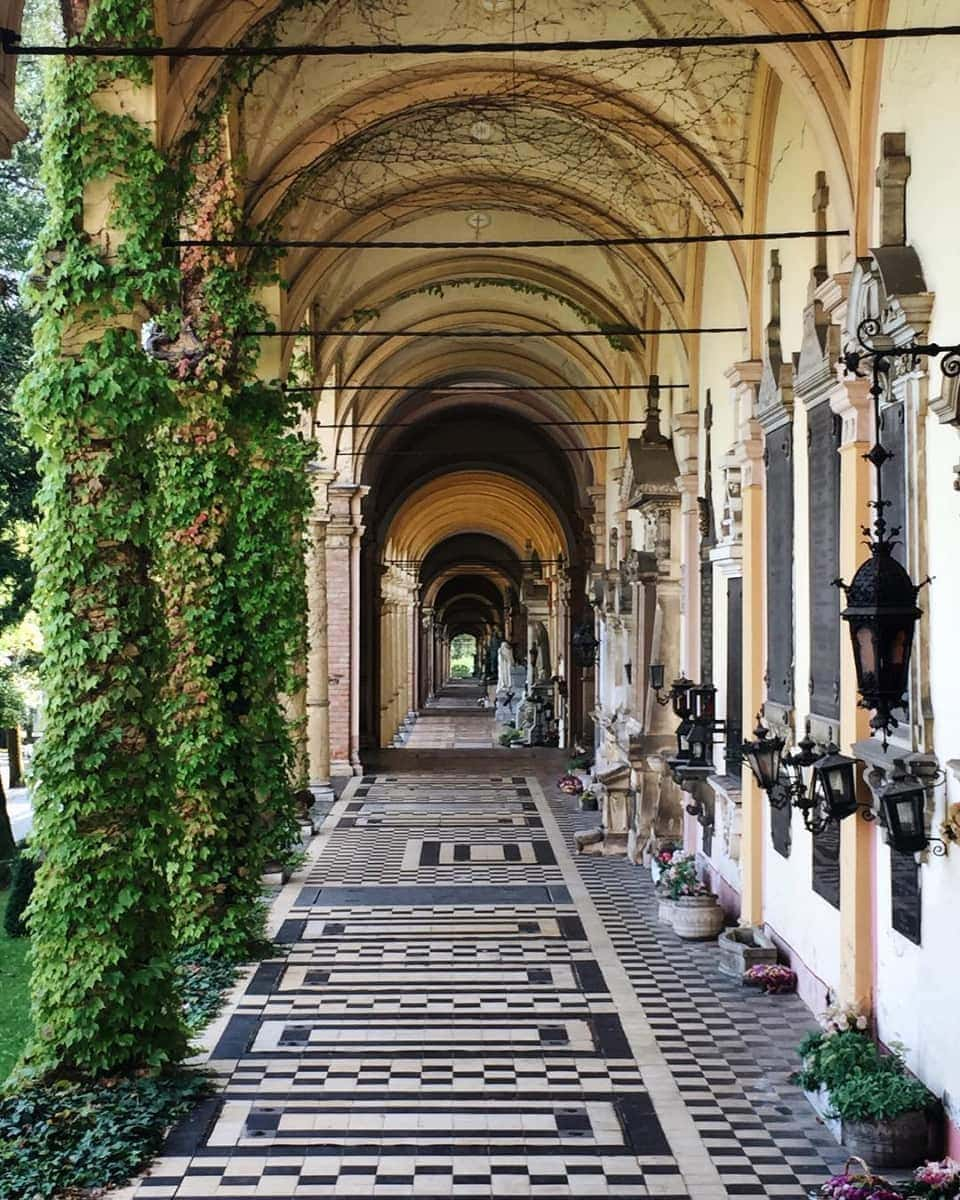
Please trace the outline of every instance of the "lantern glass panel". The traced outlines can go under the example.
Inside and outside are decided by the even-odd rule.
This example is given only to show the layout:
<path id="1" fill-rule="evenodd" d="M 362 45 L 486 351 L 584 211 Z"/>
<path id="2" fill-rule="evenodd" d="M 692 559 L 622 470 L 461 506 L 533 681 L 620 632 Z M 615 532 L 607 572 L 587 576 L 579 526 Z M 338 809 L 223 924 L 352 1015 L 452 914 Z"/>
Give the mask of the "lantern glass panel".
<path id="1" fill-rule="evenodd" d="M 779 779 L 781 771 L 781 757 L 784 743 L 781 738 L 767 736 L 745 744 L 743 753 L 761 789 L 768 791 L 775 786 Z"/>
<path id="2" fill-rule="evenodd" d="M 690 763 L 703 765 L 707 758 L 707 749 L 709 742 L 709 732 L 708 727 L 700 723 L 694 723 L 689 735 L 688 741 Z"/>
<path id="3" fill-rule="evenodd" d="M 925 794 L 921 784 L 914 785 L 896 783 L 889 786 L 885 794 L 881 794 L 881 807 L 891 841 L 895 848 L 904 853 L 916 852 L 926 847 L 928 840 L 925 831 Z"/>
<path id="4" fill-rule="evenodd" d="M 872 625 L 860 625 L 856 630 L 856 634 L 854 642 L 855 664 L 859 691 L 863 689 L 877 679 L 877 644 Z"/>
<path id="5" fill-rule="evenodd" d="M 653 690 L 660 691 L 663 689 L 665 680 L 665 669 L 663 664 L 651 664 L 649 668 L 650 680 L 650 685 Z"/>
<path id="6" fill-rule="evenodd" d="M 857 809 L 856 788 L 856 760 L 839 754 L 835 746 L 831 746 L 824 757 L 814 764 L 813 773 L 823 796 L 830 815 L 833 819 L 840 820 L 855 813 Z"/>
<path id="7" fill-rule="evenodd" d="M 688 718 L 684 718 L 681 722 L 677 729 L 678 757 L 683 758 L 688 758 L 690 753 L 690 734 L 693 727 L 693 722 Z"/>

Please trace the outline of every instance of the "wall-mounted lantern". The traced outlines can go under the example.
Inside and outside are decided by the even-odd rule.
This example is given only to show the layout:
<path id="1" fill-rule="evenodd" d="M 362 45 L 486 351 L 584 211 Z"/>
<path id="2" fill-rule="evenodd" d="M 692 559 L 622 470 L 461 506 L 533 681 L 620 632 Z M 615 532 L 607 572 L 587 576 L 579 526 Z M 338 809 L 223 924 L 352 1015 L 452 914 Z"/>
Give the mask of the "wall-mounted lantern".
<path id="1" fill-rule="evenodd" d="M 865 527 L 871 552 L 848 586 L 841 579 L 834 582 L 846 593 L 847 605 L 841 615 L 849 626 L 861 706 L 874 711 L 870 726 L 881 735 L 884 747 L 898 722 L 894 712 L 906 705 L 914 627 L 921 614 L 915 599 L 928 580 L 915 584 L 904 567 L 892 556 L 901 530 L 888 526 L 885 513 L 890 504 L 883 494 L 883 467 L 894 455 L 881 442 L 881 400 L 889 382 L 894 359 L 907 358 L 915 367 L 921 358 L 945 355 L 940 368 L 946 377 L 960 377 L 960 346 L 913 343 L 902 347 L 870 341 L 883 335 L 879 320 L 872 318 L 862 321 L 856 334 L 860 349 L 845 350 L 842 361 L 846 374 L 862 377 L 861 365 L 870 362 L 876 442 L 864 457 L 871 463 L 876 476 L 875 499 L 869 503 L 875 512 L 872 532 Z"/>
<path id="2" fill-rule="evenodd" d="M 837 745 L 831 742 L 826 746 L 824 755 L 813 765 L 813 786 L 823 798 L 824 805 L 833 820 L 839 821 L 855 813 L 860 806 L 856 794 L 856 774 L 857 760 L 841 754 Z"/>
<path id="3" fill-rule="evenodd" d="M 599 643 L 595 635 L 593 619 L 587 618 L 577 625 L 572 634 L 571 640 L 574 662 L 583 669 L 589 669 L 596 665 L 598 659 Z"/>
<path id="4" fill-rule="evenodd" d="M 758 723 L 754 733 L 754 740 L 743 744 L 742 754 L 760 786 L 766 793 L 772 807 L 782 809 L 791 804 L 800 811 L 805 828 L 815 835 L 823 832 L 831 821 L 838 821 L 856 811 L 856 760 L 840 754 L 837 746 L 831 742 L 825 747 L 818 747 L 810 735 L 809 724 L 795 751 L 784 753 L 785 742 L 782 737 L 773 735 L 758 715 Z"/>
<path id="5" fill-rule="evenodd" d="M 944 856 L 947 852 L 947 844 L 941 839 L 929 836 L 925 829 L 927 790 L 928 784 L 908 770 L 903 759 L 895 759 L 890 780 L 879 788 L 876 793 L 882 821 L 886 828 L 890 844 L 898 851 L 905 854 L 916 853 L 929 847 L 935 856 Z"/>
<path id="6" fill-rule="evenodd" d="M 781 780 L 781 763 L 785 742 L 783 738 L 772 734 L 770 730 L 762 724 L 762 718 L 758 715 L 756 727 L 754 731 L 754 740 L 742 743 L 741 751 L 743 759 L 749 767 L 761 789 L 769 795 Z"/>

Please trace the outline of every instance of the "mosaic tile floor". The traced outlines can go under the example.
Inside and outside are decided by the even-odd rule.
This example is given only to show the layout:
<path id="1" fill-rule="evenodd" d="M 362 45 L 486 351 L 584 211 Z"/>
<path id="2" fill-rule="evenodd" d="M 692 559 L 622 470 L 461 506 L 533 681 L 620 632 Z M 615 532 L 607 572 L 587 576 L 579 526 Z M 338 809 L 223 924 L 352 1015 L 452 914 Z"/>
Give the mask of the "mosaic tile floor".
<path id="1" fill-rule="evenodd" d="M 709 952 L 686 946 L 649 918 L 643 874 L 623 861 L 589 859 L 575 866 L 568 849 L 575 820 L 568 804 L 549 805 L 535 780 L 504 774 L 461 773 L 380 775 L 352 784 L 330 814 L 305 877 L 275 935 L 288 952 L 259 965 L 220 1030 L 210 1059 L 222 1082 L 220 1092 L 169 1137 L 164 1154 L 134 1192 L 139 1200 L 260 1197 L 463 1197 L 658 1197 L 662 1200 L 715 1200 L 740 1195 L 799 1197 L 826 1172 L 814 1123 L 789 1118 L 782 1074 L 807 1012 L 792 998 L 745 997 L 717 980 Z"/>

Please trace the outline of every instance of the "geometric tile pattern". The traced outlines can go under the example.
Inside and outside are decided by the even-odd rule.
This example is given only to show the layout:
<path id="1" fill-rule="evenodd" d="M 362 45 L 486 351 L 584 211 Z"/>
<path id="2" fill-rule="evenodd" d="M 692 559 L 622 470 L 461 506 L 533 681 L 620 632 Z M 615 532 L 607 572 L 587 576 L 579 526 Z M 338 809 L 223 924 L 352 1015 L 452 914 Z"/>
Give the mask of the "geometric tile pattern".
<path id="1" fill-rule="evenodd" d="M 163 1156 L 136 1189 L 138 1200 L 261 1197 L 409 1197 L 487 1200 L 492 1197 L 658 1197 L 662 1200 L 715 1200 L 724 1195 L 801 1196 L 826 1170 L 809 1129 L 789 1124 L 780 1074 L 778 1019 L 799 1017 L 798 1007 L 725 989 L 698 948 L 672 946 L 670 932 L 656 922 L 641 872 L 621 861 L 593 858 L 577 864 L 594 902 L 588 913 L 571 888 L 576 875 L 538 787 L 522 777 L 463 774 L 367 776 L 337 803 L 326 826 L 327 839 L 277 934 L 284 951 L 258 966 L 224 1024 L 210 1060 L 221 1081 L 218 1093 L 170 1135 Z M 636 1025 L 623 1010 L 628 973 L 659 1047 L 655 1064 L 667 1063 L 695 1129 L 684 1144 L 660 1091 L 646 1079 L 654 1057 L 637 1053 Z M 560 803 L 553 808 L 569 842 L 577 818 Z M 598 944 L 595 908 L 611 941 Z"/>
<path id="2" fill-rule="evenodd" d="M 715 944 L 684 942 L 657 919 L 657 904 L 649 874 L 621 859 L 580 856 L 575 863 L 643 1009 L 700 1134 L 731 1196 L 804 1197 L 842 1167 L 846 1154 L 814 1116 L 804 1096 L 788 1077 L 797 1067 L 796 1044 L 817 1023 L 797 996 L 765 996 L 718 973 Z M 574 831 L 596 822 L 559 799 L 550 805 L 561 828 L 570 840 Z"/>

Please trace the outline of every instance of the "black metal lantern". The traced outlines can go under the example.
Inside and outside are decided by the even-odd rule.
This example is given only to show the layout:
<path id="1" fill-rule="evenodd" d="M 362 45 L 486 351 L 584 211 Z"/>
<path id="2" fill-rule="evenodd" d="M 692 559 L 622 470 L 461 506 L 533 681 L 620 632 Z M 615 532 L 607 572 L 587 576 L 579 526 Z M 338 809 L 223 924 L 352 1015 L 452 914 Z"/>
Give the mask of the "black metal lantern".
<path id="1" fill-rule="evenodd" d="M 813 787 L 822 797 L 827 811 L 833 820 L 839 821 L 855 813 L 859 806 L 856 794 L 856 759 L 840 754 L 838 746 L 831 742 L 827 745 L 824 755 L 813 764 Z"/>
<path id="2" fill-rule="evenodd" d="M 770 730 L 764 726 L 758 715 L 758 722 L 754 732 L 754 740 L 742 744 L 741 753 L 761 789 L 769 794 L 779 784 L 781 773 L 781 761 L 785 743 L 782 737 L 772 735 Z"/>
<path id="3" fill-rule="evenodd" d="M 891 780 L 878 791 L 878 799 L 882 818 L 887 830 L 892 846 L 901 853 L 913 853 L 925 849 L 930 839 L 925 832 L 926 792 L 922 781 L 907 771 L 903 760 L 896 759 Z"/>
<path id="4" fill-rule="evenodd" d="M 663 690 L 665 679 L 665 668 L 663 664 L 650 664 L 649 669 L 649 679 L 650 687 L 654 692 L 659 693 Z"/>
<path id="5" fill-rule="evenodd" d="M 715 711 L 716 687 L 708 684 L 693 685 L 689 690 L 689 697 L 688 702 L 690 713 L 695 721 L 713 724 L 715 717 Z"/>
<path id="6" fill-rule="evenodd" d="M 674 713 L 678 718 L 683 719 L 690 715 L 690 691 L 695 686 L 692 680 L 681 674 L 672 682 L 669 697 Z"/>
<path id="7" fill-rule="evenodd" d="M 593 620 L 585 619 L 573 630 L 571 642 L 574 660 L 578 666 L 584 669 L 589 669 L 596 664 L 598 657 L 599 643 L 596 639 Z"/>
<path id="8" fill-rule="evenodd" d="M 870 726 L 886 735 L 899 724 L 893 713 L 906 705 L 914 627 L 921 614 L 915 598 L 923 584 L 915 585 L 905 569 L 893 556 L 893 542 L 873 540 L 870 557 L 860 566 L 849 586 L 843 586 L 848 603 L 841 615 L 849 624 L 861 707 L 875 710 Z"/>
<path id="9" fill-rule="evenodd" d="M 691 718 L 687 717 L 683 717 L 676 731 L 677 743 L 677 760 L 684 761 L 689 758 L 690 752 L 689 738 L 693 727 L 693 722 Z"/>
<path id="10" fill-rule="evenodd" d="M 689 766 L 698 767 L 705 767 L 710 766 L 710 751 L 713 744 L 714 722 L 694 719 L 690 724 L 690 729 L 687 736 L 688 756 L 686 761 Z"/>
<path id="11" fill-rule="evenodd" d="M 841 359 L 846 372 L 862 378 L 861 364 L 869 359 L 876 442 L 865 456 L 875 470 L 875 498 L 869 503 L 876 513 L 872 531 L 865 529 L 870 547 L 870 558 L 860 566 L 850 584 L 835 581 L 846 593 L 847 605 L 842 614 L 850 629 L 861 706 L 875 711 L 870 723 L 873 730 L 881 733 L 885 749 L 890 731 L 898 724 L 893 712 L 906 704 L 914 629 L 921 612 L 916 603 L 918 592 L 929 580 L 915 584 L 904 567 L 892 555 L 900 529 L 888 526 L 885 514 L 890 505 L 883 492 L 883 467 L 894 455 L 881 442 L 881 400 L 890 378 L 893 361 L 900 357 L 918 366 L 921 358 L 945 355 L 940 368 L 946 377 L 960 377 L 960 346 L 943 346 L 914 342 L 904 346 L 870 344 L 883 331 L 879 320 L 872 318 L 862 321 L 856 333 L 860 349 L 847 349 Z"/>

